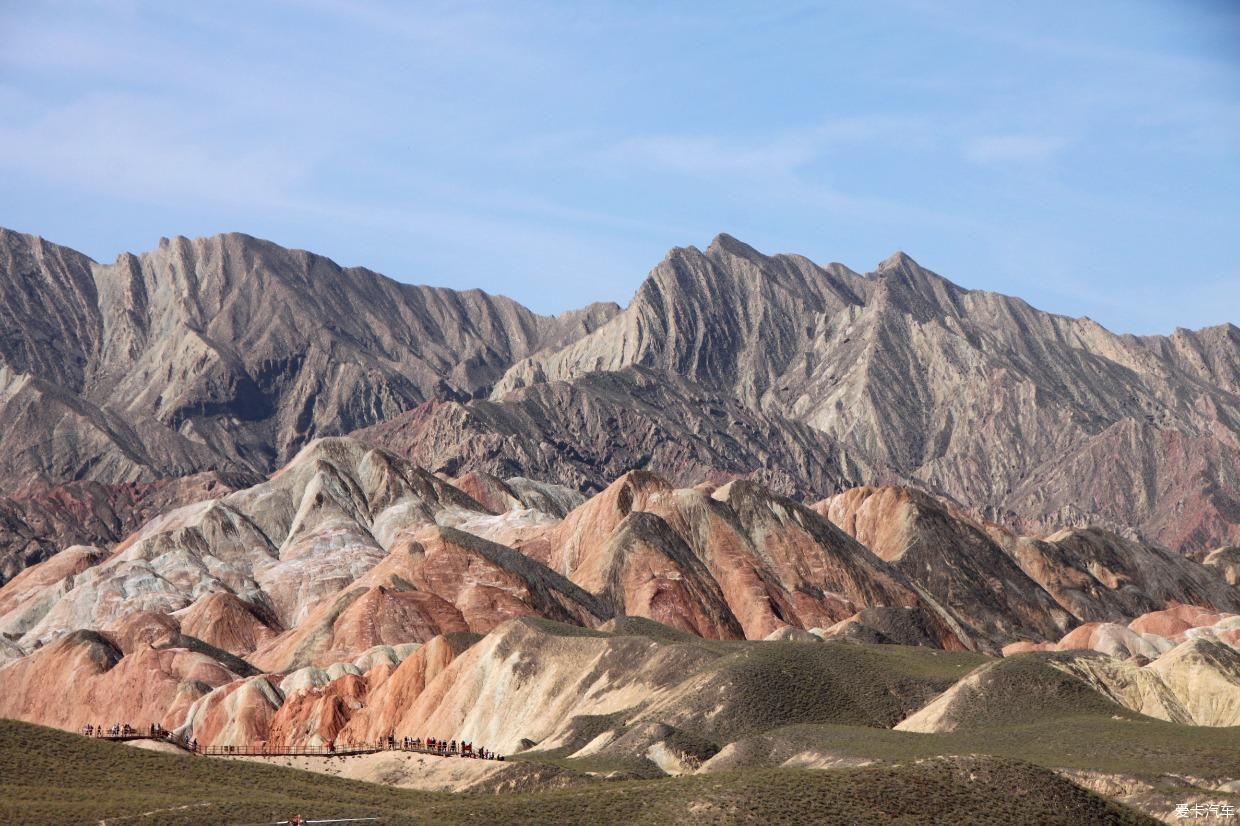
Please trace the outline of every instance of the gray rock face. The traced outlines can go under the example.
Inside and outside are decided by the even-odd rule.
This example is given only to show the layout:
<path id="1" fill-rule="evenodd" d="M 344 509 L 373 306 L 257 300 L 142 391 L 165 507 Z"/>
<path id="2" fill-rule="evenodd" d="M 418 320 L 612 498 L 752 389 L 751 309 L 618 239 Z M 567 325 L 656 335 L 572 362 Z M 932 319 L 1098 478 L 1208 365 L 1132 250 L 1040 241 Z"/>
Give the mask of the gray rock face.
<path id="1" fill-rule="evenodd" d="M 727 236 L 719 236 L 704 253 L 692 247 L 674 250 L 650 275 L 625 311 L 569 346 L 521 360 L 497 383 L 492 400 L 512 400 L 537 385 L 635 365 L 679 375 L 764 413 L 810 425 L 873 467 L 886 467 L 978 509 L 985 517 L 1019 522 L 1024 530 L 1090 522 L 1150 536 L 1182 550 L 1199 550 L 1234 540 L 1240 528 L 1240 329 L 1230 325 L 1145 338 L 1114 335 L 1087 318 L 1074 319 L 1038 311 L 1016 298 L 960 288 L 898 253 L 865 277 L 836 264 L 821 268 L 799 256 L 766 256 Z"/>
<path id="2" fill-rule="evenodd" d="M 430 398 L 467 398 L 484 393 L 513 361 L 587 333 L 619 310 L 613 305 L 596 305 L 554 318 L 536 315 L 512 300 L 483 293 L 403 285 L 362 268 L 345 269 L 324 258 L 237 234 L 195 240 L 165 239 L 157 250 L 104 265 L 36 237 L 0 229 L 0 418 L 8 425 L 0 436 L 0 490 L 12 491 L 30 483 L 90 479 L 119 483 L 212 470 L 272 471 L 316 435 L 343 433 L 387 418 Z"/>
<path id="3" fill-rule="evenodd" d="M 1240 545 L 1216 548 L 1204 557 L 1203 564 L 1217 571 L 1224 580 L 1232 585 L 1240 585 Z"/>
<path id="4" fill-rule="evenodd" d="M 482 470 L 500 476 L 519 474 L 556 481 L 593 493 L 629 469 L 655 469 L 679 486 L 744 477 L 760 481 L 782 494 L 803 497 L 829 494 L 874 477 L 894 482 L 900 476 L 869 463 L 810 426 L 748 407 L 684 378 L 639 367 L 629 367 L 613 372 L 587 373 L 575 380 L 542 383 L 508 393 L 502 401 L 432 402 L 355 435 L 440 473 L 456 474 L 465 470 Z"/>

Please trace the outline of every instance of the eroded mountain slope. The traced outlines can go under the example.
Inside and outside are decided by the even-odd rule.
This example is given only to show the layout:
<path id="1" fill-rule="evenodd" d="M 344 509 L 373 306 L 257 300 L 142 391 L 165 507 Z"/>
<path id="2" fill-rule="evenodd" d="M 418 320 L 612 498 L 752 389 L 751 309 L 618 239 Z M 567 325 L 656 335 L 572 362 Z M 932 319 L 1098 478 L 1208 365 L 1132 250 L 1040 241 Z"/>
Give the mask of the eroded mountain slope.
<path id="1" fill-rule="evenodd" d="M 836 264 L 823 268 L 795 255 L 765 256 L 729 236 L 719 236 L 704 253 L 692 247 L 675 249 L 650 275 L 623 313 L 559 351 L 539 353 L 512 366 L 491 396 L 500 401 L 532 386 L 635 365 L 687 378 L 765 412 L 811 425 L 833 439 L 847 453 L 902 473 L 998 519 L 1019 519 L 1027 529 L 1097 521 L 1113 529 L 1136 530 L 1186 551 L 1216 545 L 1235 536 L 1240 524 L 1232 492 L 1240 488 L 1240 331 L 1230 325 L 1161 337 L 1117 336 L 1090 320 L 1045 314 L 1012 297 L 960 288 L 899 253 L 864 277 Z"/>

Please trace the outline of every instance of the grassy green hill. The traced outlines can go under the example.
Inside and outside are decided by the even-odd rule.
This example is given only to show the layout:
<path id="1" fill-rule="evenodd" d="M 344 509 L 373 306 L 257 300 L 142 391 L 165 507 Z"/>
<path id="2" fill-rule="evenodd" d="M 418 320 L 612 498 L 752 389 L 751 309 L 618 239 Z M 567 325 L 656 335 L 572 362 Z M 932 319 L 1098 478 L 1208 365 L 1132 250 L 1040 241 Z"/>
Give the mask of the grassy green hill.
<path id="1" fill-rule="evenodd" d="M 708 642 L 720 655 L 704 668 L 702 681 L 684 684 L 644 717 L 640 707 L 606 716 L 576 718 L 562 748 L 518 754 L 517 759 L 553 762 L 567 769 L 586 772 L 617 772 L 629 777 L 650 777 L 662 772 L 639 752 L 620 748 L 622 736 L 646 719 L 668 724 L 687 745 L 679 750 L 704 760 L 718 756 L 715 766 L 724 770 L 774 768 L 795 757 L 804 762 L 860 759 L 898 763 L 941 757 L 983 755 L 1031 763 L 1050 769 L 1083 770 L 1135 776 L 1155 784 L 1170 773 L 1218 784 L 1240 779 L 1240 729 L 1187 726 L 1148 718 L 1119 705 L 1079 679 L 1049 664 L 1058 655 L 1033 653 L 997 660 L 976 655 L 897 646 L 822 643 Z M 921 734 L 890 730 L 892 725 L 980 665 L 987 666 L 982 678 L 957 704 L 958 729 L 949 733 Z M 618 738 L 586 759 L 568 756 L 607 730 Z"/>
<path id="2" fill-rule="evenodd" d="M 1170 772 L 1221 782 L 1240 778 L 1240 729 L 1192 727 L 1145 719 L 1113 719 L 1090 714 L 1047 721 L 940 734 L 921 734 L 832 724 L 788 726 L 739 741 L 732 747 L 738 756 L 728 764 L 728 768 L 751 768 L 779 764 L 791 756 L 809 751 L 835 756 L 899 762 L 942 756 L 983 754 L 1000 758 L 1033 763 L 1049 768 L 1078 769 L 1151 778 Z M 563 761 L 570 768 L 574 761 Z"/>
<path id="3" fill-rule="evenodd" d="M 955 713 L 958 725 L 955 731 L 931 734 L 860 728 L 843 719 L 825 724 L 770 728 L 758 736 L 772 742 L 790 738 L 797 742 L 784 750 L 813 748 L 839 754 L 889 760 L 909 760 L 944 755 L 983 754 L 1031 762 L 1048 767 L 1155 776 L 1171 771 L 1211 780 L 1232 781 L 1240 777 L 1240 729 L 1184 725 L 1150 718 L 1119 705 L 1079 679 L 1048 664 L 1054 655 L 1033 653 L 1000 660 L 988 667 L 978 685 L 965 695 Z"/>
<path id="4" fill-rule="evenodd" d="M 655 639 L 660 647 L 693 647 L 695 670 L 648 703 L 611 714 L 575 717 L 559 749 L 519 753 L 489 788 L 517 788 L 517 792 L 450 795 L 391 788 L 269 765 L 149 752 L 21 723 L 0 720 L 0 824 L 268 824 L 299 813 L 316 818 L 371 816 L 386 824 L 457 823 L 539 824 L 684 823 L 1152 823 L 1063 779 L 1055 770 L 1085 770 L 1141 780 L 1150 794 L 1125 797 L 1150 811 L 1164 811 L 1188 793 L 1219 796 L 1221 784 L 1240 778 L 1240 730 L 1186 726 L 1157 721 L 1124 709 L 1036 653 L 1002 660 L 921 648 L 822 643 L 704 641 L 646 622 L 628 622 L 622 631 Z M 888 728 L 982 664 L 986 669 L 957 702 L 958 727 L 949 733 L 917 734 Z M 709 760 L 710 773 L 664 778 L 647 750 L 656 742 L 698 765 Z M 569 756 L 607 731 L 614 738 L 587 759 Z M 549 633 L 596 636 L 600 633 L 539 621 Z M 555 765 L 558 788 L 528 778 Z M 858 768 L 807 769 L 782 767 L 855 765 L 862 760 L 872 764 Z"/>
<path id="5" fill-rule="evenodd" d="M 766 824 L 941 823 L 1147 824 L 1155 822 L 1111 803 L 1031 764 L 986 758 L 950 758 L 847 771 L 766 770 L 657 780 L 597 782 L 558 791 L 504 795 L 445 795 L 401 790 L 252 763 L 152 753 L 22 723 L 0 720 L 0 822 L 7 824 L 95 823 L 122 826 L 144 824 L 265 824 L 299 813 L 313 818 L 374 816 L 384 824 L 565 824 L 762 823 Z"/>

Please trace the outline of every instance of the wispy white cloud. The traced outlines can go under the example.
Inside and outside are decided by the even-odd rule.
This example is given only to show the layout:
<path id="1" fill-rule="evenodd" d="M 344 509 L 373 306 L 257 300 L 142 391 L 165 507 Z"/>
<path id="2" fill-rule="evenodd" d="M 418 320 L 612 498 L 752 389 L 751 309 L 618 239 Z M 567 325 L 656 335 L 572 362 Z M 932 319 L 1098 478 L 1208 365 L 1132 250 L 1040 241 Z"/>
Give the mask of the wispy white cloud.
<path id="1" fill-rule="evenodd" d="M 836 180 L 840 169 L 854 164 L 856 151 L 882 149 L 900 152 L 932 152 L 945 140 L 944 130 L 930 118 L 918 115 L 875 113 L 867 115 L 835 118 L 800 128 L 746 134 L 658 134 L 629 137 L 610 144 L 595 134 L 558 142 L 560 163 L 571 163 L 592 174 L 605 173 L 622 180 L 680 178 L 699 199 L 730 209 L 758 210 L 773 215 L 795 209 L 804 216 L 880 222 L 898 222 L 947 230 L 973 229 L 976 223 L 944 203 L 925 204 L 879 186 L 842 187 Z M 708 228 L 711 235 L 721 227 Z"/>
<path id="2" fill-rule="evenodd" d="M 1031 164 L 1045 163 L 1053 160 L 1070 144 L 1066 138 L 1059 136 L 1016 134 L 979 136 L 966 140 L 963 150 L 966 157 L 974 163 L 985 165 Z"/>
<path id="3" fill-rule="evenodd" d="M 183 107 L 152 99 L 116 93 L 98 93 L 47 109 L 34 118 L 0 123 L 0 168 L 101 193 L 108 192 L 152 204 L 166 205 L 190 199 L 225 205 L 260 204 L 286 198 L 311 173 L 314 162 L 313 152 L 288 153 L 270 141 L 256 140 L 245 134 L 221 134 L 208 111 L 190 113 Z"/>
<path id="4" fill-rule="evenodd" d="M 689 177 L 737 176 L 747 178 L 785 177 L 818 155 L 820 149 L 804 135 L 751 140 L 729 138 L 707 135 L 654 135 L 625 139 L 603 150 L 601 155 L 604 162 L 631 167 L 642 167 Z"/>
<path id="5" fill-rule="evenodd" d="M 586 157 L 605 163 L 634 168 L 645 168 L 688 177 L 707 177 L 734 176 L 747 179 L 787 179 L 803 167 L 843 147 L 867 144 L 923 145 L 932 138 L 933 125 L 923 117 L 903 115 L 875 114 L 834 119 L 801 128 L 776 130 L 748 135 L 671 133 L 632 136 L 594 150 L 586 150 Z"/>
<path id="6" fill-rule="evenodd" d="M 1019 161 L 1045 160 L 1073 141 L 1031 130 L 1049 116 L 1073 125 L 1074 138 L 1104 139 L 1115 147 L 1127 145 L 1146 150 L 1219 155 L 1240 143 L 1240 109 L 1232 93 L 1240 84 L 1240 49 L 1227 56 L 1185 48 L 1186 35 L 1178 40 L 1169 34 L 1144 44 L 1125 41 L 1124 35 L 1077 23 L 1076 18 L 1106 14 L 1105 3 L 1078 15 L 1043 14 L 1032 7 L 1015 15 L 991 14 L 987 2 L 947 4 L 923 0 L 888 0 L 926 25 L 1014 57 L 993 59 L 993 73 L 963 79 L 978 94 L 980 116 L 1019 125 L 1021 140 L 1007 141 L 1007 132 L 990 133 L 1005 140 L 991 145 L 984 136 L 968 158 Z M 1240 35 L 1240 12 L 1225 5 L 1152 3 L 1143 12 L 1139 3 L 1117 27 L 1127 26 L 1145 17 L 1150 27 L 1184 21 L 1181 25 Z M 1016 79 L 1004 70 L 1023 59 L 1051 67 L 1045 77 Z M 961 86 L 962 78 L 951 70 L 941 80 Z"/>

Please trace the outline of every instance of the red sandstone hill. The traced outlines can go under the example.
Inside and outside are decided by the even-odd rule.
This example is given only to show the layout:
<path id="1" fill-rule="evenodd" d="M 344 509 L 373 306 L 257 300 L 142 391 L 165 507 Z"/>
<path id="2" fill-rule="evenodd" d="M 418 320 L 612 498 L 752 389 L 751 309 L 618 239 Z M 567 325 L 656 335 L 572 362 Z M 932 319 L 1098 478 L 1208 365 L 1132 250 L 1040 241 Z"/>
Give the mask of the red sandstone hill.
<path id="1" fill-rule="evenodd" d="M 0 715 L 73 728 L 87 722 L 135 721 L 191 731 L 205 744 L 312 743 L 397 729 L 413 736 L 427 728 L 515 748 L 515 731 L 569 738 L 574 714 L 608 714 L 648 702 L 650 725 L 707 724 L 692 699 L 726 694 L 729 683 L 709 663 L 722 652 L 702 640 L 845 640 L 981 652 L 1083 649 L 1158 662 L 1178 646 L 1193 645 L 1151 671 L 1098 670 L 1082 659 L 1074 671 L 1123 703 L 1157 695 L 1164 714 L 1216 725 L 1235 719 L 1222 693 L 1239 678 L 1233 658 L 1240 595 L 1222 570 L 1100 531 L 1069 531 L 1036 541 L 982 523 L 919 491 L 897 487 L 852 489 L 810 508 L 748 480 L 680 489 L 648 471 L 627 473 L 586 501 L 552 485 L 467 475 L 458 487 L 404 460 L 351 439 L 324 439 L 309 444 L 282 470 L 258 485 L 173 509 L 109 548 L 71 548 L 20 573 L 0 590 Z M 502 731 L 474 709 L 481 702 L 524 724 Z M 684 644 L 660 653 L 649 634 Z M 1213 686 L 1211 701 L 1193 695 L 1196 683 Z M 931 698 L 918 693 L 904 712 Z M 520 665 L 534 656 L 538 675 Z"/>

